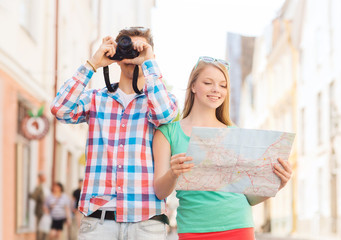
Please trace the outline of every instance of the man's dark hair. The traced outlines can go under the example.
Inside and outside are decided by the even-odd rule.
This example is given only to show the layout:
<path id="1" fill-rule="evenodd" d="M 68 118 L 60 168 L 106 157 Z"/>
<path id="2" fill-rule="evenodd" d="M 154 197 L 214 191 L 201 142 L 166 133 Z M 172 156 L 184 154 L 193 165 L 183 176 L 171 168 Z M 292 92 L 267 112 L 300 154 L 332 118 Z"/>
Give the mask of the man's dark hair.
<path id="1" fill-rule="evenodd" d="M 129 27 L 131 28 L 126 28 L 121 30 L 114 41 L 118 42 L 118 39 L 123 35 L 127 35 L 130 37 L 141 37 L 145 38 L 150 45 L 154 48 L 153 38 L 151 34 L 151 32 L 149 28 L 139 27 Z"/>

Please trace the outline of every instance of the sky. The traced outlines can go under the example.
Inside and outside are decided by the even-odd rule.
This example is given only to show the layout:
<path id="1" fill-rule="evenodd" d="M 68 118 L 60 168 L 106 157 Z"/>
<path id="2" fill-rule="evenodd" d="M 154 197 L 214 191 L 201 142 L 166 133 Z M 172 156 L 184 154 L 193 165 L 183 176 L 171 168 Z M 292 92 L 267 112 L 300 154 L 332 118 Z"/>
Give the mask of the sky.
<path id="1" fill-rule="evenodd" d="M 197 60 L 199 56 L 209 56 L 217 58 L 225 59 L 226 49 L 226 38 L 228 32 L 239 33 L 246 36 L 257 36 L 262 35 L 267 25 L 269 27 L 285 0 L 175 0 L 156 0 L 156 6 L 152 13 L 152 30 L 154 38 L 154 50 L 157 61 L 162 71 L 163 77 L 172 88 L 171 92 L 176 95 L 179 101 L 179 106 L 182 108 L 184 100 L 185 91 L 190 72 Z"/>

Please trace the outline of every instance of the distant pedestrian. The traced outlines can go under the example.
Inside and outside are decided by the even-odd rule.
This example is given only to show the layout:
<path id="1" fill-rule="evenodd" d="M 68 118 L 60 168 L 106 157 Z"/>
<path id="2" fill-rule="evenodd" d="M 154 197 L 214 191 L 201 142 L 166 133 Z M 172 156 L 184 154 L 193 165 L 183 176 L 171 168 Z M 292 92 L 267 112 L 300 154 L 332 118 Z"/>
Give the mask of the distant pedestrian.
<path id="1" fill-rule="evenodd" d="M 178 176 L 183 173 L 188 172 L 194 167 L 194 163 L 187 163 L 193 158 L 185 155 L 193 127 L 204 127 L 225 128 L 233 125 L 229 116 L 230 81 L 228 72 L 229 64 L 223 60 L 216 59 L 209 57 L 200 57 L 191 73 L 187 89 L 182 120 L 159 127 L 154 136 L 153 143 L 153 149 L 155 165 L 154 184 L 155 192 L 159 199 L 165 199 L 174 190 Z M 184 240 L 207 239 L 254 240 L 254 226 L 251 207 L 267 199 L 267 198 L 227 192 L 209 191 L 177 191 L 177 197 L 179 201 L 179 206 L 177 210 L 177 223 L 179 239 Z M 286 185 L 291 176 L 291 167 L 289 163 L 279 159 L 279 164 L 274 165 L 274 171 L 281 180 L 280 189 Z"/>
<path id="2" fill-rule="evenodd" d="M 73 208 L 72 210 L 74 214 L 79 213 L 78 207 L 80 198 L 82 185 L 83 181 L 84 180 L 80 179 L 79 178 L 78 185 L 77 189 L 74 190 L 72 195 L 73 199 Z"/>
<path id="3" fill-rule="evenodd" d="M 38 226 L 41 219 L 44 213 L 44 203 L 45 199 L 50 193 L 50 192 L 47 186 L 45 185 L 46 179 L 45 173 L 41 171 L 38 175 L 38 184 L 37 186 L 32 193 L 29 194 L 29 197 L 35 201 L 35 207 L 34 211 L 36 218 L 36 240 L 40 240 L 44 239 L 44 233 L 40 232 Z"/>
<path id="4" fill-rule="evenodd" d="M 47 197 L 45 203 L 45 212 L 51 215 L 52 221 L 51 230 L 49 236 L 49 240 L 56 240 L 60 239 L 60 236 L 63 229 L 64 223 L 68 223 L 66 224 L 70 225 L 71 221 L 70 199 L 67 195 L 63 193 L 64 189 L 63 190 L 63 185 L 60 183 L 54 183 L 53 186 L 52 190 L 52 194 Z"/>

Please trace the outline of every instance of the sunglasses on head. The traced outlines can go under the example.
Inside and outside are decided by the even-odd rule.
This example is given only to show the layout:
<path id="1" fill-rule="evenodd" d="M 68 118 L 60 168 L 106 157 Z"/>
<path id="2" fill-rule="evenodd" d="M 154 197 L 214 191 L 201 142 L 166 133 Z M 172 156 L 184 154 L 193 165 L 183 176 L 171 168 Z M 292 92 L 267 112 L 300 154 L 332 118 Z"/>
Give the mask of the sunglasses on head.
<path id="1" fill-rule="evenodd" d="M 149 30 L 150 29 L 145 27 L 139 26 L 135 27 L 127 27 L 123 29 L 125 30 L 129 30 L 127 31 L 136 30 L 143 32 L 145 32 Z"/>
<path id="2" fill-rule="evenodd" d="M 194 69 L 196 69 L 200 61 L 205 61 L 203 62 L 211 63 L 218 62 L 222 64 L 226 67 L 227 70 L 230 70 L 230 66 L 229 62 L 226 61 L 221 59 L 217 59 L 212 57 L 204 56 L 200 56 L 198 60 Z"/>

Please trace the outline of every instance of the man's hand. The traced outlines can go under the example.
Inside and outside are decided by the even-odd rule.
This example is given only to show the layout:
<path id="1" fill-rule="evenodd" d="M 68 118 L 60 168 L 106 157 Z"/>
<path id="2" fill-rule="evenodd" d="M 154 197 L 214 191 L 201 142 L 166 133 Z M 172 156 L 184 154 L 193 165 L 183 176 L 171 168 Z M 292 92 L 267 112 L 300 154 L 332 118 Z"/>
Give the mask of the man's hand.
<path id="1" fill-rule="evenodd" d="M 102 43 L 99 48 L 95 53 L 89 60 L 92 65 L 97 69 L 101 67 L 107 66 L 118 61 L 109 59 L 109 55 L 111 57 L 113 57 L 116 52 L 116 47 L 117 45 L 113 38 L 110 36 L 106 36 L 108 37 L 103 38 Z"/>
<path id="2" fill-rule="evenodd" d="M 154 53 L 152 47 L 148 43 L 141 40 L 136 40 L 138 41 L 133 42 L 133 46 L 135 50 L 136 50 L 140 53 L 139 56 L 133 59 L 125 59 L 120 62 L 127 64 L 142 65 L 143 62 L 150 59 L 154 59 Z"/>

